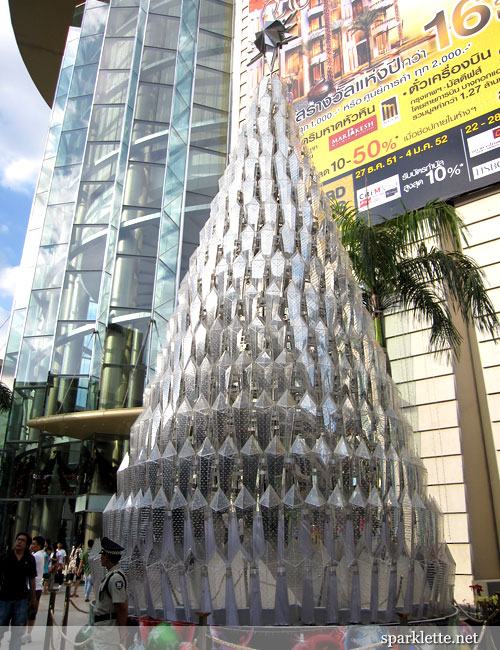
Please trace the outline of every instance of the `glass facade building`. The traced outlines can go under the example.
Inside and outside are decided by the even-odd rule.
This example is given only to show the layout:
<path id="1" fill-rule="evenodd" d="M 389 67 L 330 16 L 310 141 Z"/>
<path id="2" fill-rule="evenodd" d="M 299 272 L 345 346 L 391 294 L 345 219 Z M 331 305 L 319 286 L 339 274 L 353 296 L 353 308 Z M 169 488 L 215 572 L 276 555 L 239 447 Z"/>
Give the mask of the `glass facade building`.
<path id="1" fill-rule="evenodd" d="M 141 406 L 145 383 L 155 368 L 157 351 L 161 348 L 179 284 L 206 218 L 227 160 L 228 144 L 233 10 L 231 0 L 89 0 L 77 9 L 67 40 L 51 115 L 47 142 L 27 233 L 1 380 L 13 386 L 14 398 L 3 445 L 2 498 L 4 516 L 18 524 L 31 521 L 46 534 L 56 536 L 55 521 L 70 519 L 79 495 L 114 492 L 106 483 L 123 453 L 123 442 L 97 436 L 85 441 L 56 438 L 27 426 L 31 418 L 83 411 Z M 47 496 L 59 503 L 52 518 L 47 514 Z"/>

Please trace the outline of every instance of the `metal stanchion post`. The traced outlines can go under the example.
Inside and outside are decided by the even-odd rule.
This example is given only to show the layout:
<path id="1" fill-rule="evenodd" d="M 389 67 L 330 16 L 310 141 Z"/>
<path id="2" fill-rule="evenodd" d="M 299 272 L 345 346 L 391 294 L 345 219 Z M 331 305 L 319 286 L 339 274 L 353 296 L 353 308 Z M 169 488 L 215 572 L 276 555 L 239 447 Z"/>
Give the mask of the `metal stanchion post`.
<path id="1" fill-rule="evenodd" d="M 71 583 L 67 583 L 66 588 L 64 606 L 64 612 L 62 624 L 62 628 L 63 634 L 66 634 L 68 621 L 70 601 L 71 591 L 72 586 Z M 60 650 L 65 650 L 65 646 L 66 642 L 64 636 L 61 634 Z"/>
<path id="2" fill-rule="evenodd" d="M 55 601 L 57 592 L 52 589 L 49 593 L 49 599 L 48 612 L 47 616 L 45 637 L 43 650 L 49 650 L 50 646 L 50 640 L 52 633 L 52 627 L 53 625 L 51 613 L 53 613 L 55 609 Z"/>
<path id="3" fill-rule="evenodd" d="M 199 650 L 207 650 L 207 620 L 211 612 L 196 612 L 198 619 L 198 639 L 197 646 Z"/>

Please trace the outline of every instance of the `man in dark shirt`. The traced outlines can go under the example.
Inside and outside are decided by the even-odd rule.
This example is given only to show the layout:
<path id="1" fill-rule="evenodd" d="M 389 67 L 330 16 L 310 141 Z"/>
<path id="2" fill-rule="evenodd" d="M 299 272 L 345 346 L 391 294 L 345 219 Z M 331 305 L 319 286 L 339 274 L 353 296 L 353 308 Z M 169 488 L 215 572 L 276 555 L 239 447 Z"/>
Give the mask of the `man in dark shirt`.
<path id="1" fill-rule="evenodd" d="M 32 539 L 26 532 L 19 532 L 16 537 L 14 549 L 0 557 L 0 643 L 6 628 L 11 624 L 10 650 L 20 650 L 22 635 L 27 619 L 27 610 L 28 604 L 36 607 L 36 597 L 35 582 L 36 570 L 35 561 L 29 550 Z"/>

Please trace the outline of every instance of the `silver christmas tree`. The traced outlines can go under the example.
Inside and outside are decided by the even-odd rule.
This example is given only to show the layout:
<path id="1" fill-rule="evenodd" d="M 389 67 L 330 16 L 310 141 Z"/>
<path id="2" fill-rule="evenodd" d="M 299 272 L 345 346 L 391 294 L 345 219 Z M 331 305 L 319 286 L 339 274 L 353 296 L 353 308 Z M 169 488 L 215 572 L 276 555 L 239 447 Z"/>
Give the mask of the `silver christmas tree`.
<path id="1" fill-rule="evenodd" d="M 118 471 L 118 490 L 104 513 L 105 534 L 124 543 L 131 602 L 134 611 L 172 620 L 196 620 L 195 611 L 211 612 L 211 621 L 229 625 L 394 621 L 398 610 L 419 618 L 443 613 L 451 604 L 454 563 L 442 541 L 440 513 L 426 493 L 425 470 L 414 448 L 411 428 L 401 412 L 397 389 L 386 371 L 385 356 L 374 339 L 373 324 L 362 304 L 361 295 L 316 173 L 301 146 L 294 115 L 280 80 L 277 76 L 262 79 L 224 176 L 184 280 L 155 377 L 145 391 L 144 412 L 131 429 L 130 452 Z"/>

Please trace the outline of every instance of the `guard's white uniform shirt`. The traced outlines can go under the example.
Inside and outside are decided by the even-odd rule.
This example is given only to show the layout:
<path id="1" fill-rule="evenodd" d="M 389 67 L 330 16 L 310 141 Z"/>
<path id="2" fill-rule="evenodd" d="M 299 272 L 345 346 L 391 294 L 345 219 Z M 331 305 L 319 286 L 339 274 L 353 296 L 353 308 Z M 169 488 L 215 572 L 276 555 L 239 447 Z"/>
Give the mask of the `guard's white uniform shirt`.
<path id="1" fill-rule="evenodd" d="M 127 596 L 126 583 L 123 576 L 123 571 L 119 563 L 111 568 L 101 582 L 99 589 L 94 612 L 94 616 L 116 614 L 114 605 L 118 603 L 122 603 L 127 601 Z M 116 619 L 94 623 L 97 625 L 117 625 Z M 105 586 L 107 583 L 107 589 Z"/>

